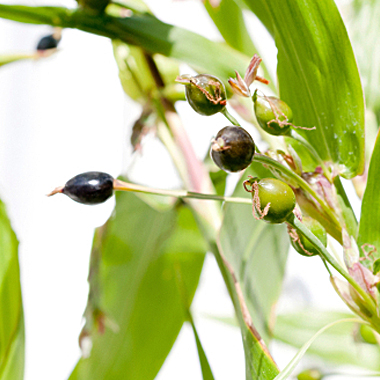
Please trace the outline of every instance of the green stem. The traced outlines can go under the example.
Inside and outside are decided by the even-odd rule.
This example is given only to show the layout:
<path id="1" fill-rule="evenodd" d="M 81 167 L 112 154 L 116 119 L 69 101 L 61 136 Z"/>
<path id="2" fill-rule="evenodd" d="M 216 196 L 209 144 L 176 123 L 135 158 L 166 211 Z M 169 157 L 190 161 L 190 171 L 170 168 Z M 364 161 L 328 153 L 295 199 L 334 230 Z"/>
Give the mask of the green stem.
<path id="1" fill-rule="evenodd" d="M 222 111 L 219 112 L 221 113 L 233 124 L 231 125 L 240 126 L 240 124 L 228 111 L 226 107 L 224 107 Z"/>
<path id="2" fill-rule="evenodd" d="M 148 194 L 152 194 L 162 196 L 169 196 L 183 199 L 184 198 L 197 199 L 217 201 L 242 204 L 252 205 L 252 200 L 248 199 L 249 198 L 230 197 L 221 196 L 213 194 L 206 194 L 188 191 L 186 190 L 167 190 L 151 188 L 140 185 L 129 183 L 119 180 L 114 180 L 114 190 L 121 191 L 125 191 L 138 192 Z"/>
<path id="3" fill-rule="evenodd" d="M 340 195 L 344 203 L 351 211 L 355 224 L 356 230 L 358 227 L 358 222 L 355 214 L 352 208 L 352 206 L 349 200 L 342 184 L 339 176 L 338 176 L 334 178 L 334 185 L 337 191 L 338 195 Z M 343 218 L 345 215 L 343 212 L 342 214 Z M 346 224 L 350 223 L 349 222 L 346 221 Z"/>
<path id="4" fill-rule="evenodd" d="M 314 198 L 318 202 L 322 209 L 329 218 L 338 228 L 341 232 L 341 226 L 339 221 L 336 216 L 327 204 L 306 181 L 291 170 L 286 167 L 277 161 L 267 156 L 260 154 L 255 154 L 255 155 L 253 160 L 262 164 L 270 166 L 278 170 L 286 176 L 298 184 L 299 187 Z"/>
<path id="5" fill-rule="evenodd" d="M 299 142 L 306 147 L 321 167 L 326 177 L 329 181 L 332 184 L 333 180 L 330 172 L 316 150 L 314 148 L 308 141 L 295 131 L 291 128 L 289 136 L 290 137 Z"/>
<path id="6" fill-rule="evenodd" d="M 321 242 L 303 223 L 297 219 L 293 213 L 286 219 L 288 223 L 299 232 L 305 236 L 319 251 L 321 256 L 348 281 L 350 285 L 354 288 L 366 303 L 368 307 L 370 307 L 372 312 L 376 315 L 376 306 L 373 300 L 365 291 L 347 272 L 335 259 L 327 250 Z"/>

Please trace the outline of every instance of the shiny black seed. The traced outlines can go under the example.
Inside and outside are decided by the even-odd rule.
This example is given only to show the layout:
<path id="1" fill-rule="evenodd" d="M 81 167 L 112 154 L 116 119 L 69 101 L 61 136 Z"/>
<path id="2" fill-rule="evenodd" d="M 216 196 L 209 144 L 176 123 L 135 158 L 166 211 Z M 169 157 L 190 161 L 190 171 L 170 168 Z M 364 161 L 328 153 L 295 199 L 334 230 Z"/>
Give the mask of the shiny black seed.
<path id="1" fill-rule="evenodd" d="M 212 145 L 211 152 L 211 156 L 216 165 L 223 170 L 229 172 L 237 172 L 243 170 L 251 164 L 255 151 L 255 145 L 253 140 L 249 133 L 244 129 L 238 126 L 228 126 L 219 131 Z"/>
<path id="2" fill-rule="evenodd" d="M 86 172 L 78 175 L 69 180 L 65 185 L 62 192 L 77 202 L 90 205 L 102 203 L 112 196 L 113 192 L 113 183 L 114 179 L 109 174 L 100 172 Z"/>
<path id="3" fill-rule="evenodd" d="M 40 39 L 39 43 L 38 41 L 37 50 L 38 50 L 42 51 L 50 49 L 57 48 L 59 41 L 52 36 L 54 35 L 49 35 Z"/>

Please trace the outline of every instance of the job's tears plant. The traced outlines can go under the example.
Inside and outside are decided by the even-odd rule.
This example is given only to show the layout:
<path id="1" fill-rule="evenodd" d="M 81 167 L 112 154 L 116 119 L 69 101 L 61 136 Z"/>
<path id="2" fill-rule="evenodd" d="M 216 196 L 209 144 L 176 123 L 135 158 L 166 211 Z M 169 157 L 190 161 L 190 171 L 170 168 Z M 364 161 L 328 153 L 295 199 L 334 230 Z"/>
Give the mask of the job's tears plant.
<path id="1" fill-rule="evenodd" d="M 144 150 L 143 137 L 154 131 L 171 156 L 183 183 L 183 190 L 168 190 L 131 183 L 126 172 L 118 179 L 97 171 L 79 174 L 48 195 L 63 193 L 77 202 L 92 205 L 104 202 L 117 190 L 115 211 L 106 224 L 95 232 L 90 268 L 90 290 L 85 315 L 86 321 L 79 339 L 83 354 L 69 379 L 104 379 L 112 373 L 112 379 L 154 379 L 168 354 L 184 322 L 189 322 L 194 332 L 204 380 L 214 379 L 192 315 L 191 306 L 206 251 L 214 253 L 233 305 L 243 340 L 247 379 L 285 379 L 289 376 L 315 339 L 325 339 L 326 344 L 313 349 L 313 353 L 335 364 L 349 363 L 375 371 L 380 371 L 379 335 L 380 331 L 379 295 L 380 243 L 380 200 L 377 187 L 380 157 L 380 144 L 377 140 L 365 164 L 364 129 L 364 101 L 358 70 L 345 27 L 333 1 L 294 0 L 288 1 L 244 0 L 244 7 L 258 17 L 275 41 L 278 51 L 277 73 L 278 89 L 271 80 L 246 28 L 242 10 L 235 1 L 204 2 L 205 8 L 229 47 L 180 28 L 163 23 L 154 16 L 143 2 L 81 1 L 76 9 L 0 5 L 0 17 L 22 22 L 79 29 L 112 39 L 123 88 L 129 97 L 143 104 L 143 111 L 133 127 L 133 140 Z M 333 288 L 352 312 L 345 314 L 307 310 L 276 317 L 274 307 L 279 297 L 289 244 L 306 260 L 314 260 L 325 267 Z M 220 113 L 228 120 L 210 142 L 209 156 L 202 162 L 197 159 L 175 108 L 176 102 L 186 100 L 199 115 L 210 116 Z M 0 376 L 18 368 L 13 379 L 22 379 L 23 344 L 18 343 L 13 355 L 1 348 L 16 345 L 23 337 L 22 323 L 14 335 L 0 334 Z M 288 366 L 280 371 L 270 353 L 270 339 L 277 339 L 301 349 Z M 18 273 L 15 269 L 8 285 L 0 288 L 1 311 L 21 306 Z M 359 224 L 339 177 L 366 185 Z M 5 247 L 1 252 L 17 258 L 9 222 L 1 208 L 0 243 Z M 175 200 L 164 210 L 158 210 L 133 193 L 161 195 Z M 332 377 L 329 363 L 319 368 L 303 368 L 297 379 Z M 19 319 L 3 311 L 7 317 L 0 319 L 0 332 L 19 325 Z M 241 173 L 232 195 L 225 195 L 227 173 Z M 42 50 L 56 48 L 60 37 L 53 34 L 38 44 Z M 197 71 L 197 75 L 179 74 L 178 61 L 186 63 Z M 7 303 L 10 284 L 17 290 L 14 304 Z M 341 245 L 340 251 L 329 248 L 327 234 Z M 341 323 L 340 340 L 329 331 Z M 262 138 L 254 141 L 250 133 L 254 126 Z M 4 64 L 15 60 L 4 57 Z"/>

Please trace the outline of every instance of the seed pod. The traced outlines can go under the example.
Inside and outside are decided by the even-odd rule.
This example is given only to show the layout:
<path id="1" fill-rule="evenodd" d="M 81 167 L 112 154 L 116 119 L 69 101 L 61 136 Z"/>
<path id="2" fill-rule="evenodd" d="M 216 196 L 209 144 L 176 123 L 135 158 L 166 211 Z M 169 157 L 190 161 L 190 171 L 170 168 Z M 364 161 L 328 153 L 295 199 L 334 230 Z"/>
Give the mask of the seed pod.
<path id="1" fill-rule="evenodd" d="M 215 139 L 213 140 L 211 148 L 211 156 L 216 165 L 221 169 L 227 172 L 238 172 L 248 167 L 253 159 L 255 151 L 255 145 L 253 140 L 249 133 L 244 129 L 238 126 L 228 126 L 219 131 Z"/>
<path id="2" fill-rule="evenodd" d="M 57 48 L 59 42 L 60 41 L 56 39 L 53 34 L 52 34 L 41 38 L 40 41 L 39 41 L 36 49 L 39 51 L 45 51 L 45 50 Z"/>
<path id="3" fill-rule="evenodd" d="M 297 379 L 298 380 L 322 380 L 323 376 L 324 377 L 322 373 L 317 369 L 308 369 L 298 374 Z"/>
<path id="4" fill-rule="evenodd" d="M 275 178 L 266 178 L 262 179 L 257 182 L 257 178 L 251 178 L 244 182 L 244 188 L 248 191 L 252 193 L 254 214 L 255 218 L 264 220 L 271 223 L 283 223 L 295 208 L 296 202 L 294 193 L 291 187 L 285 183 Z M 251 190 L 247 187 L 251 186 Z"/>
<path id="5" fill-rule="evenodd" d="M 296 251 L 302 255 L 307 256 L 314 256 L 319 254 L 319 252 L 311 242 L 302 234 L 298 232 L 295 236 L 296 238 L 291 237 L 291 244 Z M 316 220 L 308 216 L 304 216 L 302 219 L 302 223 L 318 238 L 325 247 L 327 246 L 327 237 L 326 232 L 323 226 Z"/>
<path id="6" fill-rule="evenodd" d="M 291 108 L 283 101 L 275 97 L 271 96 L 267 97 L 267 96 L 262 97 L 255 93 L 253 97 L 254 105 L 254 109 L 258 123 L 263 130 L 272 135 L 283 135 L 287 134 L 292 124 L 293 116 Z"/>
<path id="7" fill-rule="evenodd" d="M 68 196 L 75 201 L 83 204 L 92 205 L 102 203 L 112 196 L 114 179 L 109 174 L 100 172 L 87 172 L 78 175 L 69 180 L 64 187 L 57 188 L 48 195 L 50 196 L 58 193 L 62 193 Z"/>
<path id="8" fill-rule="evenodd" d="M 194 110 L 198 113 L 205 116 L 213 115 L 223 110 L 226 105 L 226 92 L 225 87 L 221 80 L 214 76 L 206 74 L 201 74 L 190 78 L 189 78 L 185 88 L 186 99 Z"/>

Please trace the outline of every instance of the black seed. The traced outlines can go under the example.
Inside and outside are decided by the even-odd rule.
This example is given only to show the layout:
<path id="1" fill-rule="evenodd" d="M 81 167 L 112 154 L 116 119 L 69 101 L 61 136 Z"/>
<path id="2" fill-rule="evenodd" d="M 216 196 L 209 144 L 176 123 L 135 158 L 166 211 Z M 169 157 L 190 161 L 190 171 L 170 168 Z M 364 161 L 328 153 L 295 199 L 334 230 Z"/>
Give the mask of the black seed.
<path id="1" fill-rule="evenodd" d="M 109 174 L 100 172 L 86 172 L 78 175 L 69 180 L 65 185 L 62 192 L 77 202 L 90 205 L 102 203 L 112 196 L 113 192 L 113 183 L 114 179 Z"/>
<path id="2" fill-rule="evenodd" d="M 216 165 L 223 170 L 229 172 L 237 172 L 243 170 L 251 164 L 255 151 L 255 145 L 253 140 L 249 133 L 244 129 L 238 126 L 228 126 L 219 131 L 211 148 L 211 156 Z"/>
<path id="3" fill-rule="evenodd" d="M 53 35 L 49 35 L 40 39 L 37 46 L 37 50 L 42 51 L 50 49 L 57 48 L 59 41 L 54 38 Z"/>

